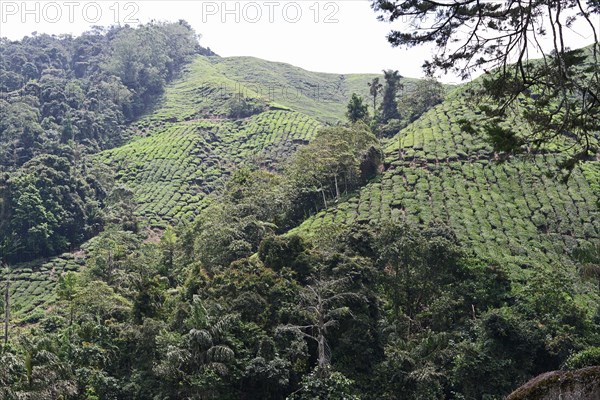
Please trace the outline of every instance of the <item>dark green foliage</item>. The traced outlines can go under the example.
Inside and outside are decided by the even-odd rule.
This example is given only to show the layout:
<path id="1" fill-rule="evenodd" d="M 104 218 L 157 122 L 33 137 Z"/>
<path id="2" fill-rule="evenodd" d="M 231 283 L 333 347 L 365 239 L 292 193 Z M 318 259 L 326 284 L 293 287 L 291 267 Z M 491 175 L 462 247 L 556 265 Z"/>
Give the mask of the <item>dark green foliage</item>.
<path id="1" fill-rule="evenodd" d="M 231 92 L 216 94 L 210 90 L 233 76 L 251 77 L 255 70 L 234 71 L 236 62 L 206 57 L 195 58 L 184 78 L 168 86 L 161 106 L 129 127 L 138 136 L 125 146 L 95 154 L 92 164 L 82 155 L 81 126 L 69 109 L 91 97 L 86 81 L 94 71 L 111 71 L 121 78 L 107 81 L 113 94 L 136 87 L 126 119 L 149 106 L 190 53 L 194 39 L 185 23 L 144 26 L 140 31 L 122 27 L 105 36 L 89 35 L 75 53 L 54 51 L 53 72 L 23 62 L 25 55 L 10 62 L 20 63 L 18 85 L 44 85 L 44 107 L 23 100 L 10 105 L 17 118 L 4 130 L 33 146 L 11 146 L 14 165 L 0 182 L 1 259 L 24 256 L 22 249 L 47 254 L 74 246 L 103 227 L 103 231 L 74 252 L 56 258 L 3 268 L 0 288 L 10 281 L 10 339 L 0 359 L 0 398 L 50 399 L 428 399 L 501 399 L 522 382 L 549 369 L 579 367 L 596 361 L 599 333 L 596 285 L 599 169 L 596 161 L 575 169 L 566 185 L 543 174 L 549 164 L 560 161 L 551 146 L 531 159 L 495 153 L 493 146 L 476 133 L 485 125 L 460 88 L 435 108 L 436 96 L 415 99 L 382 127 L 397 135 L 386 144 L 385 156 L 378 140 L 364 123 L 323 127 L 311 117 L 268 103 L 252 93 L 239 105 Z M 341 87 L 357 84 L 355 77 L 335 77 Z M 129 58 L 124 48 L 133 42 L 140 50 Z M 498 120 L 499 129 L 509 129 L 515 122 Z M 423 115 L 398 133 L 400 126 L 424 111 Z M 376 79 L 371 84 L 374 103 L 379 92 Z M 111 43 L 111 57 L 103 52 L 104 40 Z M 313 211 L 318 213 L 290 232 Z M 50 118 L 62 121 L 50 130 Z M 461 121 L 470 121 L 470 129 L 461 129 Z M 260 61 L 244 59 L 250 65 L 264 65 Z M 74 64 L 67 72 L 57 66 Z"/>
<path id="2" fill-rule="evenodd" d="M 98 204 L 95 200 L 96 196 L 85 177 L 77 174 L 67 158 L 48 155 L 32 158 L 8 180 L 8 196 L 10 223 L 5 232 L 14 232 L 21 244 L 21 250 L 12 256 L 11 260 L 24 261 L 41 256 L 46 256 L 66 251 L 74 244 L 82 242 L 99 231 L 102 223 L 99 213 Z"/>
<path id="3" fill-rule="evenodd" d="M 328 208 L 328 199 L 338 200 L 340 196 L 360 186 L 370 177 L 374 176 L 373 172 L 379 170 L 379 163 L 381 159 L 381 152 L 378 141 L 365 123 L 357 123 L 349 127 L 333 127 L 322 129 L 310 144 L 299 149 L 292 159 L 285 172 L 291 184 L 292 203 L 297 209 L 293 213 L 303 215 L 311 209 Z"/>
<path id="4" fill-rule="evenodd" d="M 81 160 L 84 155 L 121 143 L 128 135 L 124 125 L 137 117 L 158 99 L 166 82 L 174 77 L 193 56 L 202 50 L 192 29 L 186 22 L 174 23 L 153 23 L 136 28 L 115 27 L 105 30 L 99 28 L 75 38 L 68 36 L 34 35 L 15 42 L 4 40 L 0 43 L 0 53 L 5 61 L 0 64 L 1 75 L 7 78 L 0 110 L 0 164 L 8 174 L 8 179 L 3 176 L 1 236 L 16 235 L 22 246 L 20 252 L 12 257 L 13 262 L 54 255 L 73 248 L 98 232 L 103 223 L 99 210 L 108 188 L 97 180 L 89 165 Z M 135 221 L 122 221 L 129 229 L 136 230 Z"/>
<path id="5" fill-rule="evenodd" d="M 369 89 L 369 93 L 373 98 L 373 113 L 375 117 L 378 108 L 377 107 L 377 97 L 381 92 L 383 88 L 383 86 L 379 81 L 379 77 L 375 77 L 372 81 L 368 83 Z"/>
<path id="6" fill-rule="evenodd" d="M 60 374 L 31 378 L 36 387 L 48 388 L 55 384 L 74 393 L 122 398 L 186 397 L 270 399 L 295 398 L 396 398 L 399 391 L 412 398 L 445 398 L 452 393 L 477 398 L 495 398 L 510 391 L 516 383 L 564 361 L 573 350 L 585 348 L 597 332 L 581 308 L 569 296 L 572 286 L 554 279 L 534 281 L 515 297 L 508 279 L 498 270 L 468 257 L 452 231 L 438 223 L 421 230 L 412 224 L 359 225 L 336 231 L 324 229 L 311 244 L 297 236 L 266 236 L 259 247 L 258 256 L 236 259 L 230 264 L 207 264 L 208 268 L 179 256 L 200 237 L 196 230 L 164 238 L 160 244 L 143 243 L 132 232 L 104 232 L 88 250 L 88 268 L 84 274 L 61 277 L 57 298 L 61 307 L 38 317 L 43 330 L 31 334 L 48 342 L 47 350 Z M 17 364 L 7 362 L 0 367 L 0 377 L 6 376 L 11 366 L 27 365 L 27 347 L 21 344 L 9 352 Z M 323 354 L 310 336 L 318 337 L 320 331 L 327 342 Z M 30 392 L 15 381 L 4 380 L 10 390 Z M 233 179 L 232 188 L 241 186 L 250 176 L 245 173 Z M 190 277 L 184 282 L 174 275 L 183 273 Z M 243 198 L 236 189 L 230 193 L 238 200 Z M 45 364 L 39 360 L 33 365 L 41 370 Z M 299 264 L 309 268 L 301 274 Z M 579 355 L 571 360 L 588 359 Z"/>
<path id="7" fill-rule="evenodd" d="M 110 54 L 106 61 L 101 65 L 102 69 L 120 78 L 121 82 L 136 94 L 131 106 L 134 114 L 138 115 L 148 107 L 162 92 L 166 81 L 171 79 L 185 63 L 190 61 L 192 56 L 200 52 L 200 47 L 193 29 L 184 20 L 177 23 L 164 24 L 149 24 L 135 29 L 127 27 L 121 29 L 115 33 L 110 43 Z"/>
<path id="8" fill-rule="evenodd" d="M 245 118 L 249 117 L 253 115 L 259 114 L 265 110 L 265 106 L 260 102 L 254 99 L 249 99 L 242 97 L 238 96 L 230 100 L 229 108 L 228 117 L 236 119 L 241 118 Z"/>
<path id="9" fill-rule="evenodd" d="M 385 138 L 392 137 L 402 130 L 406 125 L 403 121 L 399 120 L 400 119 L 392 118 L 385 123 L 377 125 L 377 130 L 378 136 Z"/>
<path id="10" fill-rule="evenodd" d="M 568 369 L 577 369 L 586 367 L 591 366 L 596 366 L 600 365 L 600 347 L 590 347 L 576 353 L 569 357 L 565 364 Z"/>
<path id="11" fill-rule="evenodd" d="M 397 94 L 402 85 L 399 81 L 403 78 L 397 71 L 389 70 L 384 70 L 385 85 L 383 89 L 383 97 L 381 105 L 381 122 L 386 123 L 392 119 L 399 119 L 400 116 L 398 111 Z"/>
<path id="12" fill-rule="evenodd" d="M 355 93 L 353 93 L 349 103 L 348 104 L 346 116 L 351 123 L 355 123 L 359 121 L 367 121 L 369 117 L 367 105 L 365 105 L 362 98 Z"/>
<path id="13" fill-rule="evenodd" d="M 10 92 L 2 99 L 0 131 L 0 164 L 7 166 L 22 165 L 34 155 L 53 151 L 52 146 L 73 140 L 86 146 L 85 151 L 90 152 L 120 144 L 126 136 L 125 123 L 131 121 L 155 101 L 162 92 L 165 82 L 173 78 L 190 57 L 200 51 L 194 32 L 185 22 L 171 24 L 150 24 L 137 29 L 114 27 L 107 30 L 97 29 L 75 38 L 67 35 L 58 37 L 46 35 L 27 37 L 17 42 L 2 41 L 0 52 L 7 61 L 0 66 L 0 71 L 16 75 L 9 80 L 15 87 L 6 87 L 4 93 Z"/>
<path id="14" fill-rule="evenodd" d="M 441 83 L 431 78 L 418 81 L 409 86 L 408 85 L 400 87 L 398 105 L 399 113 L 403 121 L 407 124 L 416 120 L 427 111 L 443 101 L 445 94 L 445 90 Z"/>
<path id="15" fill-rule="evenodd" d="M 299 391 L 296 392 L 289 398 L 295 400 L 308 400 L 312 399 L 333 400 L 337 399 L 358 400 L 362 397 L 355 394 L 355 391 L 352 387 L 353 382 L 342 374 L 338 372 L 334 372 L 325 378 L 319 377 L 316 372 L 306 376 Z"/>
<path id="16" fill-rule="evenodd" d="M 259 246 L 258 253 L 259 257 L 266 267 L 279 272 L 282 268 L 289 268 L 296 272 L 299 279 L 303 279 L 307 277 L 311 271 L 310 263 L 307 259 L 304 253 L 307 246 L 302 238 L 297 235 L 289 236 L 270 236 L 263 239 Z"/>

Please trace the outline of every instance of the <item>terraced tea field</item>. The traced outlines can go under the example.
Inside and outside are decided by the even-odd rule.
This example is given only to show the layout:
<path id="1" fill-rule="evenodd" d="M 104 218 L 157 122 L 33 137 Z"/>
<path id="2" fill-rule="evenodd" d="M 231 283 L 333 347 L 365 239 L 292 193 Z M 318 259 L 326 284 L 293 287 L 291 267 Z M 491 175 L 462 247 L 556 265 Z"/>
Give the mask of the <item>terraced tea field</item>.
<path id="1" fill-rule="evenodd" d="M 473 105 L 467 103 L 461 91 L 456 89 L 455 93 L 450 94 L 446 100 L 435 108 L 435 112 L 430 112 L 410 125 L 395 137 L 391 139 L 386 149 L 387 154 L 391 161 L 415 161 L 431 163 L 470 159 L 489 159 L 493 153 L 492 147 L 485 139 L 483 135 L 473 135 L 462 130 L 459 122 L 463 119 L 474 122 L 481 118 L 480 113 L 473 111 Z"/>
<path id="2" fill-rule="evenodd" d="M 263 60 L 252 57 L 209 57 L 213 67 L 228 79 L 236 83 L 241 90 L 256 93 L 269 101 L 277 103 L 311 116 L 323 122 L 335 123 L 340 120 L 345 120 L 346 105 L 353 92 L 360 94 L 364 98 L 368 100 L 370 96 L 368 83 L 379 74 L 335 74 L 307 71 L 288 64 Z M 404 83 L 411 83 L 411 79 L 405 79 Z"/>
<path id="3" fill-rule="evenodd" d="M 367 185 L 358 194 L 333 208 L 315 215 L 296 230 L 308 235 L 315 234 L 321 226 L 331 224 L 368 223 L 402 218 L 421 224 L 437 221 L 445 222 L 453 228 L 467 247 L 482 259 L 501 263 L 518 276 L 527 276 L 527 270 L 534 266 L 549 266 L 570 262 L 567 256 L 573 249 L 585 242 L 597 242 L 600 238 L 600 162 L 591 160 L 575 170 L 566 185 L 557 177 L 548 175 L 557 161 L 556 155 L 547 154 L 513 157 L 503 162 L 494 161 L 494 154 L 490 146 L 480 137 L 475 137 L 461 130 L 458 122 L 461 118 L 476 120 L 477 116 L 460 96 L 455 96 L 428 113 L 398 134 L 387 147 L 387 170 L 378 180 Z"/>
<path id="4" fill-rule="evenodd" d="M 240 165 L 249 163 L 275 169 L 280 161 L 289 157 L 300 145 L 308 143 L 322 122 L 344 120 L 348 98 L 355 91 L 368 95 L 368 83 L 376 74 L 340 75 L 309 72 L 286 64 L 270 62 L 249 57 L 198 57 L 188 67 L 183 77 L 167 88 L 162 102 L 156 110 L 136 123 L 131 129 L 136 138 L 126 145 L 95 156 L 95 160 L 109 166 L 116 174 L 116 181 L 133 190 L 138 214 L 155 227 L 191 220 L 203 206 L 205 196 L 220 187 L 232 170 Z M 240 98 L 253 100 L 270 110 L 242 119 L 228 119 L 228 109 L 230 102 Z"/>
<path id="5" fill-rule="evenodd" d="M 18 320 L 37 310 L 41 312 L 56 299 L 55 287 L 59 277 L 65 272 L 78 270 L 84 262 L 83 258 L 72 254 L 67 253 L 53 259 L 22 264 L 15 268 L 11 268 L 8 278 L 10 283 L 10 292 L 11 312 L 13 321 Z M 6 274 L 2 273 L 1 279 L 4 283 L 7 278 Z"/>
<path id="6" fill-rule="evenodd" d="M 277 169 L 278 162 L 290 156 L 298 146 L 307 143 L 315 134 L 320 124 L 315 120 L 300 113 L 279 110 L 266 112 L 243 120 L 198 120 L 169 124 L 152 135 L 135 140 L 127 145 L 101 153 L 96 157 L 97 161 L 104 163 L 116 172 L 117 181 L 134 191 L 134 199 L 138 206 L 137 213 L 156 228 L 186 220 L 191 221 L 202 207 L 205 196 L 220 187 L 231 172 L 240 165 L 251 163 Z"/>
<path id="7" fill-rule="evenodd" d="M 369 96 L 368 84 L 378 74 L 348 74 L 344 75 L 312 72 L 287 64 L 267 61 L 249 57 L 209 57 L 199 56 L 187 67 L 183 76 L 167 87 L 163 100 L 156 110 L 135 125 L 148 132 L 148 128 L 163 123 L 227 115 L 227 103 L 234 98 L 259 99 L 266 104 L 282 109 L 294 110 L 310 116 L 322 122 L 334 123 L 345 119 L 346 105 L 354 91 L 368 100 Z M 405 83 L 409 85 L 415 80 L 404 79 Z"/>

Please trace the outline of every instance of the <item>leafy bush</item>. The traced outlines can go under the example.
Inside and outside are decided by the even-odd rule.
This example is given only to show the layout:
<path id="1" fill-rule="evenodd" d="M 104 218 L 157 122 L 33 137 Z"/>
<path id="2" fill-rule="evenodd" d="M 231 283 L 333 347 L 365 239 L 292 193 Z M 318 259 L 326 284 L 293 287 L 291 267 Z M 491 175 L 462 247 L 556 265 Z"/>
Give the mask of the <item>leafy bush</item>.
<path id="1" fill-rule="evenodd" d="M 578 352 L 569 357 L 565 363 L 565 367 L 572 370 L 592 366 L 600 366 L 600 347 L 591 347 L 584 350 Z"/>

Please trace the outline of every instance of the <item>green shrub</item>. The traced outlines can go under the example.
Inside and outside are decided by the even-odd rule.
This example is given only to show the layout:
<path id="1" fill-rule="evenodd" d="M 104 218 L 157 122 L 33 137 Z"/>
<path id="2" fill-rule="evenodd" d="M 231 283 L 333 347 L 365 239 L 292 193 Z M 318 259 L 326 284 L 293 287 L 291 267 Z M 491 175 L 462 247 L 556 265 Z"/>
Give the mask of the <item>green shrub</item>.
<path id="1" fill-rule="evenodd" d="M 590 347 L 586 349 L 576 353 L 570 356 L 565 363 L 565 368 L 571 370 L 578 369 L 590 366 L 600 366 L 600 347 Z"/>

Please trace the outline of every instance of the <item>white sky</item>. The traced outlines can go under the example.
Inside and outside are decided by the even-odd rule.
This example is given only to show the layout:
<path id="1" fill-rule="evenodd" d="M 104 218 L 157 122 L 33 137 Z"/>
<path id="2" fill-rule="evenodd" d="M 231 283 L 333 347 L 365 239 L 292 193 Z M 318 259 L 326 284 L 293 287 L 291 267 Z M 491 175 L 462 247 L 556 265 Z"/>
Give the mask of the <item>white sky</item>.
<path id="1" fill-rule="evenodd" d="M 398 69 L 403 76 L 414 77 L 424 76 L 420 66 L 430 55 L 430 51 L 424 47 L 408 50 L 391 47 L 385 37 L 393 26 L 377 20 L 368 0 L 239 0 L 195 0 L 177 1 L 155 0 L 131 1 L 102 0 L 90 1 L 63 0 L 49 1 L 14 1 L 0 0 L 0 36 L 15 40 L 36 31 L 40 33 L 77 35 L 95 25 L 109 25 L 117 23 L 135 25 L 136 20 L 144 24 L 152 19 L 174 21 L 185 18 L 201 36 L 201 44 L 222 56 L 253 56 L 269 60 L 285 62 L 313 71 L 340 73 L 379 72 L 383 69 Z M 572 35 L 570 47 L 579 47 L 592 43 L 590 35 Z M 458 82 L 457 78 L 446 76 L 441 79 L 447 83 Z"/>

